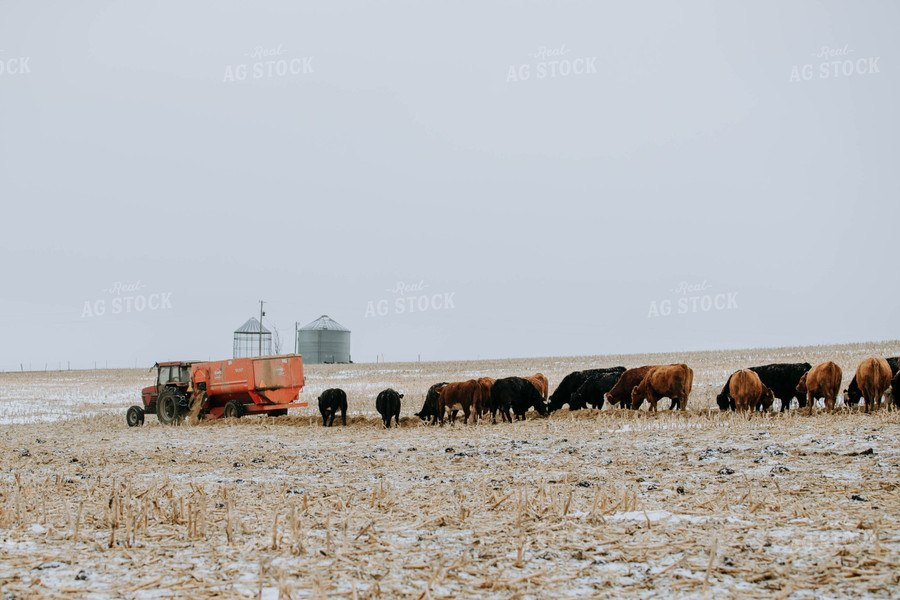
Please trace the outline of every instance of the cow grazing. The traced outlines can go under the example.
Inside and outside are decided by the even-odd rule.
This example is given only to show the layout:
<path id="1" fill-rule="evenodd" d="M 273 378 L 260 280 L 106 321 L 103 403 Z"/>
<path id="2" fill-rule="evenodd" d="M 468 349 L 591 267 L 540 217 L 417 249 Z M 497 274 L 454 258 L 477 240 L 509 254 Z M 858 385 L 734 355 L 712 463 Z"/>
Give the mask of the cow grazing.
<path id="1" fill-rule="evenodd" d="M 524 378 L 532 383 L 545 400 L 548 400 L 549 384 L 549 379 L 541 373 L 537 373 L 533 375 Z"/>
<path id="2" fill-rule="evenodd" d="M 376 402 L 376 410 L 380 413 L 385 428 L 390 428 L 390 424 L 392 417 L 395 421 L 395 423 L 399 428 L 399 419 L 401 404 L 401 400 L 404 396 L 391 388 L 382 391 L 377 395 Z"/>
<path id="3" fill-rule="evenodd" d="M 862 401 L 862 394 L 857 382 L 857 376 L 855 373 L 847 389 L 844 390 L 844 401 L 846 406 L 859 405 Z"/>
<path id="4" fill-rule="evenodd" d="M 797 392 L 797 386 L 803 374 L 807 372 L 812 366 L 808 363 L 777 363 L 748 368 L 759 376 L 762 384 L 771 389 L 773 397 L 781 400 L 781 411 L 783 412 L 789 408 L 792 399 L 796 397 L 798 401 L 798 405 L 802 407 L 806 405 L 806 395 Z M 729 392 L 730 376 L 717 398 L 717 402 L 721 410 L 735 410 L 735 403 Z"/>
<path id="5" fill-rule="evenodd" d="M 806 394 L 809 406 L 813 407 L 819 398 L 824 398 L 826 410 L 832 412 L 839 392 L 842 378 L 842 371 L 838 365 L 833 362 L 829 361 L 824 363 L 820 363 L 811 368 L 809 372 L 803 375 L 796 388 L 798 392 Z"/>
<path id="6" fill-rule="evenodd" d="M 618 405 L 622 408 L 630 408 L 633 389 L 641 383 L 645 377 L 656 365 L 647 365 L 626 370 L 621 375 L 619 379 L 610 391 L 606 395 L 606 400 L 611 404 Z"/>
<path id="7" fill-rule="evenodd" d="M 861 402 L 863 397 L 857 381 L 857 376 L 855 373 L 848 387 L 844 392 L 844 400 L 847 405 L 857 405 Z M 892 378 L 896 377 L 900 368 L 898 364 L 900 357 L 890 357 L 885 359 L 891 370 Z M 891 388 L 895 404 L 900 405 L 900 398 L 897 393 L 900 389 L 900 385 L 896 386 L 892 384 Z"/>
<path id="8" fill-rule="evenodd" d="M 512 421 L 510 410 L 514 413 L 516 420 L 525 419 L 525 413 L 532 407 L 542 415 L 546 415 L 548 411 L 546 403 L 541 395 L 529 380 L 519 377 L 508 377 L 496 380 L 491 389 L 492 407 L 491 412 L 493 421 L 496 422 L 496 414 L 499 410 L 504 421 Z"/>
<path id="9" fill-rule="evenodd" d="M 347 426 L 346 413 L 348 405 L 347 396 L 343 390 L 338 388 L 330 388 L 322 392 L 318 398 L 318 405 L 323 421 L 322 425 L 330 427 L 333 423 L 335 417 L 338 410 L 340 410 L 342 419 L 342 425 Z"/>
<path id="10" fill-rule="evenodd" d="M 754 408 L 757 410 L 764 412 L 769 412 L 774 403 L 774 392 L 767 386 L 763 383 L 763 392 Z"/>
<path id="11" fill-rule="evenodd" d="M 570 403 L 571 397 L 586 381 L 591 376 L 609 373 L 614 373 L 617 377 L 626 371 L 625 367 L 619 366 L 615 367 L 592 369 L 579 371 L 575 371 L 565 376 L 556 389 L 549 397 L 549 410 L 552 412 L 561 409 L 564 405 L 569 404 L 571 410 L 578 410 L 572 408 Z"/>
<path id="12" fill-rule="evenodd" d="M 720 410 L 725 411 L 729 410 L 734 411 L 736 410 L 736 405 L 733 397 L 730 395 L 729 390 L 732 378 L 734 374 L 731 374 L 725 384 L 721 392 L 717 395 L 716 400 Z"/>
<path id="13" fill-rule="evenodd" d="M 893 377 L 891 389 L 895 407 L 900 408 L 900 371 Z"/>
<path id="14" fill-rule="evenodd" d="M 569 403 L 570 410 L 578 410 L 586 408 L 588 404 L 597 409 L 602 409 L 605 400 L 605 396 L 619 380 L 621 373 L 614 372 L 599 374 L 591 374 L 585 381 L 571 396 Z"/>
<path id="15" fill-rule="evenodd" d="M 426 394 L 422 409 L 419 413 L 414 413 L 424 422 L 430 422 L 433 426 L 438 422 L 439 414 L 439 397 L 441 390 L 449 383 L 445 382 L 441 382 L 430 386 Z"/>
<path id="16" fill-rule="evenodd" d="M 677 400 L 680 410 L 685 410 L 692 387 L 693 375 L 693 370 L 685 364 L 674 364 L 657 366 L 649 370 L 643 380 L 631 391 L 631 405 L 633 410 L 639 409 L 644 400 L 648 401 L 651 411 L 656 411 L 658 401 L 664 397 L 670 398 L 673 402 Z"/>
<path id="17" fill-rule="evenodd" d="M 489 377 L 482 377 L 477 379 L 478 382 L 481 386 L 481 397 L 477 411 L 479 417 L 480 417 L 491 411 L 491 388 L 495 380 Z"/>
<path id="18" fill-rule="evenodd" d="M 565 376 L 560 382 L 554 392 L 549 397 L 549 411 L 554 412 L 570 402 L 571 396 L 585 381 L 587 377 L 583 371 L 574 371 Z"/>
<path id="19" fill-rule="evenodd" d="M 450 383 L 442 389 L 439 395 L 439 420 L 442 426 L 446 413 L 450 411 L 450 423 L 454 424 L 458 412 L 462 410 L 466 424 L 471 414 L 473 425 L 477 418 L 477 413 L 482 401 L 482 384 L 477 380 L 473 379 L 468 381 Z"/>
<path id="20" fill-rule="evenodd" d="M 891 384 L 891 369 L 888 363 L 884 358 L 872 356 L 865 359 L 860 363 L 856 372 L 856 378 L 861 395 L 865 402 L 865 412 L 875 409 L 880 408 L 882 397 Z"/>
<path id="21" fill-rule="evenodd" d="M 767 410 L 771 407 L 774 397 L 772 390 L 766 386 L 756 372 L 749 369 L 736 371 L 729 379 L 729 394 L 735 404 L 737 411 L 742 412 L 755 410 L 762 405 Z"/>

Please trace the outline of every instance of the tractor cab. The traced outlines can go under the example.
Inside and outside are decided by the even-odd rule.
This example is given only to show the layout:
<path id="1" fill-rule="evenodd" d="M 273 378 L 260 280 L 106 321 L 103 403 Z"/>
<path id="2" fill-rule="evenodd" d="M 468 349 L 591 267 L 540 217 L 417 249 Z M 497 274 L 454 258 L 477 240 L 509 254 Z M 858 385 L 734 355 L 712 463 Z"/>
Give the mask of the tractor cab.
<path id="1" fill-rule="evenodd" d="M 180 363 L 158 363 L 157 368 L 158 372 L 157 377 L 157 390 L 161 390 L 167 387 L 175 387 L 183 389 L 187 388 L 190 382 L 191 376 L 191 363 L 182 362 Z"/>
<path id="2" fill-rule="evenodd" d="M 191 381 L 191 362 L 170 361 L 157 363 L 153 366 L 157 371 L 156 384 L 142 389 L 142 400 L 145 412 L 156 413 L 156 406 L 159 395 L 166 390 L 172 391 L 178 397 L 187 397 L 187 390 Z"/>

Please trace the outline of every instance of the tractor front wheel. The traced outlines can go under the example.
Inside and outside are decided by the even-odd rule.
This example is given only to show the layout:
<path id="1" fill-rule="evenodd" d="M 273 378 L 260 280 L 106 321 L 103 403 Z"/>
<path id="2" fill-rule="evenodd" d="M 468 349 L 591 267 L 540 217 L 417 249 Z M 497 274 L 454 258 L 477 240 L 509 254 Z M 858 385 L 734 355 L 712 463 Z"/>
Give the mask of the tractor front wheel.
<path id="1" fill-rule="evenodd" d="M 141 406 L 130 406 L 127 411 L 126 416 L 126 422 L 129 427 L 141 426 L 144 422 L 144 412 Z"/>
<path id="2" fill-rule="evenodd" d="M 181 408 L 176 395 L 171 390 L 166 390 L 161 393 L 157 400 L 157 416 L 160 423 L 166 425 L 174 425 L 180 423 L 183 416 Z"/>
<path id="3" fill-rule="evenodd" d="M 245 413 L 243 405 L 239 402 L 235 401 L 230 401 L 225 404 L 223 416 L 227 418 L 241 418 Z"/>

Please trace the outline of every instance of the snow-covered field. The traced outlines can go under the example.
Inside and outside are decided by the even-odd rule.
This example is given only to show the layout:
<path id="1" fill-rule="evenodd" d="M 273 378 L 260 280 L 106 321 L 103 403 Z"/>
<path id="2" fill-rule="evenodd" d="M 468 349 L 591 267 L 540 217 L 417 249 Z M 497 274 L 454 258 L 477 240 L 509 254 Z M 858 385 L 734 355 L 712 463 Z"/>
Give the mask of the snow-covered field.
<path id="1" fill-rule="evenodd" d="M 142 428 L 127 429 L 123 411 L 152 378 L 146 370 L 0 374 L 0 540 L 0 592 L 3 598 L 324 597 L 500 598 L 737 597 L 825 598 L 896 597 L 900 574 L 900 412 L 734 416 L 707 410 L 730 372 L 738 367 L 775 361 L 835 359 L 845 370 L 845 386 L 858 360 L 871 353 L 897 356 L 900 343 L 840 347 L 621 357 L 596 357 L 392 365 L 307 366 L 309 408 L 278 419 L 248 418 L 172 428 L 160 427 L 152 416 Z M 412 418 L 429 384 L 481 375 L 548 373 L 552 387 L 570 370 L 596 365 L 655 363 L 685 361 L 695 369 L 695 390 L 688 413 L 566 410 L 522 423 L 431 428 Z M 352 424 L 347 427 L 322 428 L 316 419 L 315 393 L 336 385 L 350 393 Z M 373 415 L 374 395 L 388 385 L 405 393 L 403 428 L 384 430 Z"/>
<path id="2" fill-rule="evenodd" d="M 140 389 L 152 384 L 153 375 L 146 369 L 131 370 L 67 371 L 16 373 L 0 373 L 0 424 L 21 424 L 52 421 L 102 414 L 121 413 L 122 409 L 132 404 L 140 404 Z"/>

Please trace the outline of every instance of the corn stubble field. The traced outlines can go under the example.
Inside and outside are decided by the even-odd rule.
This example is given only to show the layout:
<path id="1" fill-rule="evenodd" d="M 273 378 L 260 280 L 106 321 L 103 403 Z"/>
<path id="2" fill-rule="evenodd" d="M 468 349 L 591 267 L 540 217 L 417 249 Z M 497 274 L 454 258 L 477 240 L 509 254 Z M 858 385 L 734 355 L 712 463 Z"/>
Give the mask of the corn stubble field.
<path id="1" fill-rule="evenodd" d="M 759 597 L 763 598 L 896 597 L 900 574 L 899 413 L 813 412 L 743 416 L 719 413 L 713 398 L 734 369 L 762 363 L 834 360 L 844 369 L 844 388 L 860 360 L 869 354 L 897 355 L 900 343 L 862 345 L 722 352 L 439 363 L 306 366 L 308 408 L 286 417 L 203 422 L 196 426 L 162 427 L 149 415 L 143 428 L 127 429 L 123 413 L 153 377 L 145 370 L 0 374 L 0 587 L 3 599 L 43 597 L 150 598 L 168 597 L 329 598 Z M 566 372 L 596 366 L 655 364 L 685 361 L 695 369 L 694 389 L 687 413 L 604 410 L 563 411 L 522 423 L 431 428 L 414 417 L 430 383 L 480 377 L 546 373 L 553 389 Z M 327 387 L 343 387 L 351 398 L 348 427 L 321 428 L 314 397 Z M 374 395 L 388 385 L 404 393 L 402 427 L 384 431 L 374 410 Z"/>

